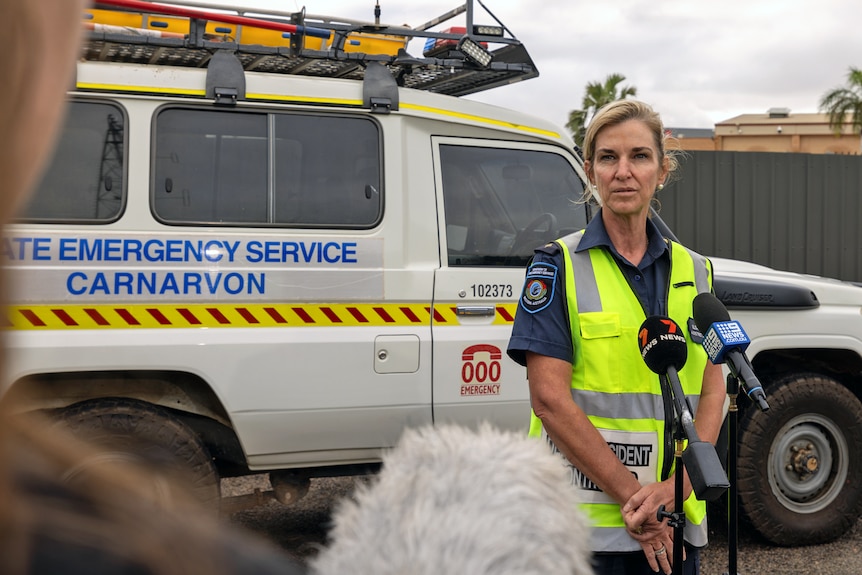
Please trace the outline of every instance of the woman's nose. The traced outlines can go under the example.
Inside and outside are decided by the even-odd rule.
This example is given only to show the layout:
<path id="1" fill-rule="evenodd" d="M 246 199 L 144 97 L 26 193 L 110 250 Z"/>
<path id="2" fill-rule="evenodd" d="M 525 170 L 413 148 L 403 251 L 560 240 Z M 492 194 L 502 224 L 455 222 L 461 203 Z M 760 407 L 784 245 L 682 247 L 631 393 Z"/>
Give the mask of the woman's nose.
<path id="1" fill-rule="evenodd" d="M 624 179 L 628 178 L 631 174 L 630 167 L 628 160 L 624 158 L 619 160 L 617 165 L 616 178 L 620 179 Z"/>

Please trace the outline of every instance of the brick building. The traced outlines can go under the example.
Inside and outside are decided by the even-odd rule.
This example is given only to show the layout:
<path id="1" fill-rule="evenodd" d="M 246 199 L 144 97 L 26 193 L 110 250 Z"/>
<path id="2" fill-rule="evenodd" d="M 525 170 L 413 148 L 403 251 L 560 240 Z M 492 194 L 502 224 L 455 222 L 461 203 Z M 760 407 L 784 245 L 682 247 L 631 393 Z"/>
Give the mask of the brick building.
<path id="1" fill-rule="evenodd" d="M 849 121 L 839 136 L 829 126 L 828 115 L 820 113 L 805 113 L 795 114 L 786 108 L 772 108 L 764 114 L 744 114 L 717 123 L 714 130 L 675 128 L 668 128 L 668 133 L 677 140 L 683 150 L 749 151 L 855 155 L 862 153 L 862 139 L 858 132 L 852 132 Z"/>

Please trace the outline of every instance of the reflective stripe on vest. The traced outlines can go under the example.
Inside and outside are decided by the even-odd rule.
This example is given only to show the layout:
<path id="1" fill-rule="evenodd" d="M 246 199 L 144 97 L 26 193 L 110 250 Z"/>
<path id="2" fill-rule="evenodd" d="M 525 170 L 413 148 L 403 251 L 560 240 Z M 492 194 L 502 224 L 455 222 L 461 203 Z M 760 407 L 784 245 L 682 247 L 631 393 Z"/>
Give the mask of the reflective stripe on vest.
<path id="1" fill-rule="evenodd" d="M 637 331 L 647 315 L 610 253 L 603 248 L 574 252 L 584 232 L 579 232 L 557 241 L 564 250 L 566 296 L 574 349 L 572 396 L 623 462 L 644 485 L 660 480 L 666 450 L 673 447 L 664 443 L 665 404 L 659 379 L 642 361 L 637 343 Z M 584 510 L 594 527 L 592 551 L 638 551 L 641 546 L 626 534 L 619 505 L 602 492 L 577 469 L 572 466 L 572 482 L 581 489 Z M 710 290 L 710 272 L 706 258 L 670 241 L 671 265 L 667 297 L 668 315 L 687 331 L 691 314 L 691 302 L 696 294 Z M 695 410 L 707 357 L 700 344 L 693 343 L 688 337 L 688 361 L 679 373 L 684 390 Z M 706 545 L 705 503 L 695 500 L 693 492 L 684 505 L 686 513 L 686 540 L 696 546 Z M 544 435 L 540 421 L 533 415 L 530 428 L 533 435 Z"/>

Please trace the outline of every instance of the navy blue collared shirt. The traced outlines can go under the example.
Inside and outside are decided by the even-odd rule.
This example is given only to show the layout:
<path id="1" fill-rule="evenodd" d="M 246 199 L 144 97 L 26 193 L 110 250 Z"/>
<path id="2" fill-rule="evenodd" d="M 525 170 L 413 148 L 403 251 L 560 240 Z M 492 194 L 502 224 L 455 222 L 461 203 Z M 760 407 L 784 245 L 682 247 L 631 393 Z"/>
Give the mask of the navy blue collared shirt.
<path id="1" fill-rule="evenodd" d="M 523 305 L 524 297 L 520 299 L 507 352 L 512 359 L 522 365 L 526 365 L 526 351 L 573 362 L 574 353 L 566 303 L 563 256 L 562 251 L 558 244 L 554 243 L 537 249 L 530 266 L 545 266 L 549 269 L 560 270 L 553 279 L 553 288 L 548 290 L 550 301 L 540 309 L 528 309 Z M 648 243 L 646 252 L 640 262 L 633 264 L 620 255 L 612 243 L 599 212 L 588 225 L 576 251 L 580 252 L 589 249 L 604 249 L 609 251 L 643 306 L 646 315 L 666 315 L 667 288 L 670 266 L 669 247 L 652 220 L 646 220 Z M 529 291 L 531 282 L 529 278 L 523 288 Z"/>

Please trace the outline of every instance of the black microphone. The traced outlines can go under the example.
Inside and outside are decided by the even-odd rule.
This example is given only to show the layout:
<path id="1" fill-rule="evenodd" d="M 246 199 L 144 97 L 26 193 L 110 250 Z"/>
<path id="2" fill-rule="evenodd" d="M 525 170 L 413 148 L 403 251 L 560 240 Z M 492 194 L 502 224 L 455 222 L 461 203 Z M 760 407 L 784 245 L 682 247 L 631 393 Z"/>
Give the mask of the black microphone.
<path id="1" fill-rule="evenodd" d="M 667 374 L 670 367 L 675 373 L 683 367 L 687 359 L 687 349 L 686 338 L 678 324 L 673 320 L 667 317 L 657 316 L 650 316 L 641 325 L 638 336 L 640 350 L 644 361 L 651 371 L 658 374 Z"/>
<path id="2" fill-rule="evenodd" d="M 691 413 L 691 409 L 685 396 L 678 375 L 678 370 L 682 369 L 687 359 L 687 349 L 686 338 L 678 324 L 669 317 L 657 316 L 650 316 L 641 325 L 638 334 L 638 341 L 642 357 L 646 365 L 653 372 L 666 377 L 670 384 L 674 397 L 677 412 L 684 427 L 689 427 L 693 420 Z"/>
<path id="3" fill-rule="evenodd" d="M 762 386 L 755 374 L 749 360 L 744 351 L 751 342 L 738 321 L 732 321 L 727 310 L 720 300 L 711 293 L 700 293 L 693 299 L 693 318 L 698 328 L 704 335 L 703 346 L 712 364 L 727 363 L 732 375 L 742 381 L 744 391 L 758 406 L 762 412 L 769 409 Z"/>
<path id="4" fill-rule="evenodd" d="M 685 334 L 677 323 L 669 317 L 650 316 L 641 325 L 638 334 L 638 342 L 643 360 L 651 371 L 667 378 L 680 424 L 689 443 L 682 455 L 683 464 L 687 471 L 697 498 L 703 500 L 715 500 L 730 486 L 713 445 L 700 440 L 697 434 L 688 402 L 678 376 L 678 370 L 683 367 L 687 359 L 687 346 Z"/>

